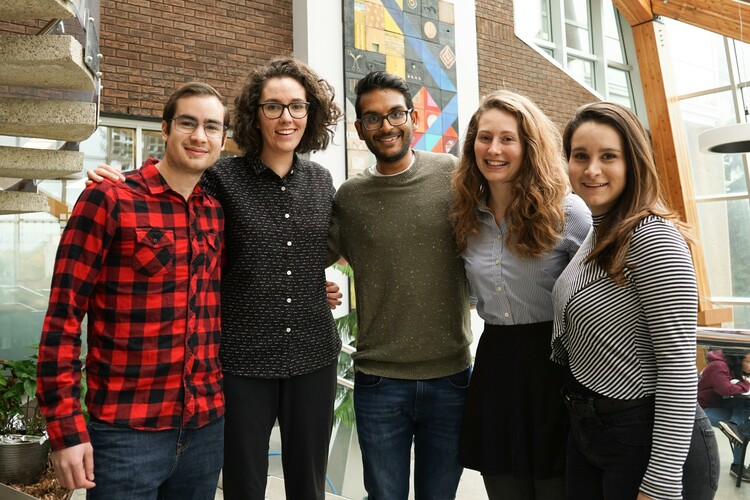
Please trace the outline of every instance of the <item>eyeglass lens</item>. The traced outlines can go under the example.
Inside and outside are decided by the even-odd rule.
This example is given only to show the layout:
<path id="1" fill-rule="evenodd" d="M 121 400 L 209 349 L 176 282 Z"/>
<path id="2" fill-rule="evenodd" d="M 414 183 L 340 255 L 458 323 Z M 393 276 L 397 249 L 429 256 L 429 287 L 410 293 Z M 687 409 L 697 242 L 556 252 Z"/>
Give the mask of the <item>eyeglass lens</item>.
<path id="1" fill-rule="evenodd" d="M 294 102 L 287 104 L 272 102 L 259 103 L 259 105 L 267 119 L 276 119 L 282 116 L 285 109 L 289 111 L 290 116 L 297 119 L 304 118 L 308 112 L 309 103 L 305 102 Z"/>
<path id="2" fill-rule="evenodd" d="M 207 122 L 201 123 L 189 117 L 180 116 L 172 119 L 177 130 L 184 133 L 192 133 L 200 126 L 202 126 L 205 134 L 209 137 L 222 137 L 225 131 L 225 127 L 223 124 L 215 122 Z"/>
<path id="3" fill-rule="evenodd" d="M 396 110 L 391 112 L 386 115 L 379 115 L 371 114 L 366 116 L 361 120 L 366 130 L 376 130 L 382 127 L 383 119 L 387 120 L 391 126 L 399 126 L 406 123 L 408 115 L 411 110 Z"/>

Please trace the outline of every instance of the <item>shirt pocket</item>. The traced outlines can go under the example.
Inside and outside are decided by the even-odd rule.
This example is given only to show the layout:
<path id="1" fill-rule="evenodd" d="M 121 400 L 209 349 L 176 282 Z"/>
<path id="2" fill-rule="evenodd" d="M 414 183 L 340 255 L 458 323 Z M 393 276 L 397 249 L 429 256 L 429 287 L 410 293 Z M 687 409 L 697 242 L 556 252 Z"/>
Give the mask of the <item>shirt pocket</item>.
<path id="1" fill-rule="evenodd" d="M 174 230 L 171 230 L 151 227 L 149 228 L 135 228 L 136 238 L 133 261 L 133 268 L 135 272 L 151 277 L 166 274 L 174 268 L 175 254 Z"/>
<path id="2" fill-rule="evenodd" d="M 205 256 L 206 271 L 209 276 L 212 275 L 219 262 L 219 258 L 220 240 L 219 236 L 214 230 L 202 232 L 203 236 L 203 249 Z"/>

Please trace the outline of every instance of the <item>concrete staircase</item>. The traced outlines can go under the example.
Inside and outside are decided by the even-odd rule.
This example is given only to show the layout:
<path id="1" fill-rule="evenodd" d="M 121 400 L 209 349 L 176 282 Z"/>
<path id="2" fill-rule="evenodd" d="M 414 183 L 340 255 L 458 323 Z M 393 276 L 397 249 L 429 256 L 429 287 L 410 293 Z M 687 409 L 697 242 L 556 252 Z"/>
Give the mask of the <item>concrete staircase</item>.
<path id="1" fill-rule="evenodd" d="M 86 54 L 85 44 L 89 51 L 98 52 L 98 35 L 86 7 L 97 0 L 0 0 L 0 21 L 25 24 L 36 20 L 51 21 L 63 18 L 79 36 L 64 34 L 21 35 L 0 33 L 0 85 L 9 90 L 0 94 L 0 135 L 45 139 L 74 143 L 87 139 L 96 129 L 98 118 L 97 98 L 99 85 L 98 54 Z M 83 153 L 71 151 L 2 146 L 0 150 L 0 178 L 8 178 L 13 180 L 0 183 L 0 214 L 14 214 L 34 212 L 49 212 L 59 216 L 67 208 L 60 208 L 60 202 L 37 190 L 37 181 L 47 179 L 60 179 L 80 172 L 83 168 Z M 92 96 L 88 102 L 82 102 L 82 96 Z"/>

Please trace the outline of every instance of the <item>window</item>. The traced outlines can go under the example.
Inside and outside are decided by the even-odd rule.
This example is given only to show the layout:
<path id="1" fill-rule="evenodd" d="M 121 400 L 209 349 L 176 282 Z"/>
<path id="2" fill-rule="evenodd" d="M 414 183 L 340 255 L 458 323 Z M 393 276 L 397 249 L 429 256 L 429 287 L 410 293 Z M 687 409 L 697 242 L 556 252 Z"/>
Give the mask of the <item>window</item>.
<path id="1" fill-rule="evenodd" d="M 679 95 L 679 107 L 688 150 L 699 218 L 699 230 L 706 263 L 711 296 L 705 298 L 719 305 L 733 308 L 735 328 L 750 328 L 750 177 L 748 173 L 749 154 L 724 155 L 699 152 L 698 135 L 708 129 L 747 121 L 748 93 L 750 86 L 750 45 L 746 44 L 676 21 L 669 20 L 665 24 Z"/>
<path id="2" fill-rule="evenodd" d="M 634 109 L 645 123 L 646 117 L 639 77 L 635 61 L 635 52 L 630 25 L 622 19 L 610 0 L 543 0 L 537 1 L 515 0 L 515 33 L 529 45 L 566 71 L 570 76 L 606 99 L 620 103 Z"/>

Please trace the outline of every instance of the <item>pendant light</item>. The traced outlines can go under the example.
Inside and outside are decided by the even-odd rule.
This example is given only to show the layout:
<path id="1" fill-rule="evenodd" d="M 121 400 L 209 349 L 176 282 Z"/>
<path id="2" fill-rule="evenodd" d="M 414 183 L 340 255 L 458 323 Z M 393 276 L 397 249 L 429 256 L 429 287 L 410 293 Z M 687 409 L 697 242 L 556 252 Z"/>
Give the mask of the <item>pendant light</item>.
<path id="1" fill-rule="evenodd" d="M 723 154 L 731 154 L 750 153 L 750 123 L 740 123 L 733 125 L 710 129 L 703 132 L 698 136 L 699 148 L 701 152 L 709 152 Z M 740 43 L 744 43 L 742 32 L 743 28 L 742 19 L 742 11 L 740 2 L 738 1 L 738 5 L 740 28 Z M 746 119 L 748 115 L 748 109 L 744 100 L 744 94 L 740 90 L 740 97 L 741 97 Z M 737 58 L 737 48 L 735 45 L 735 57 L 737 61 L 737 66 L 739 69 L 739 61 Z"/>

